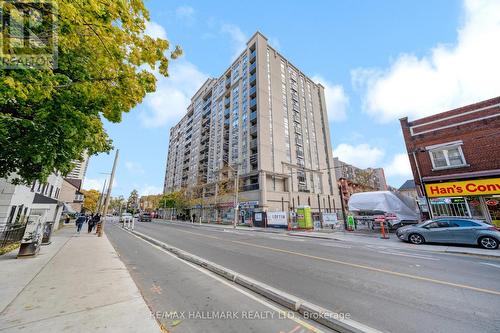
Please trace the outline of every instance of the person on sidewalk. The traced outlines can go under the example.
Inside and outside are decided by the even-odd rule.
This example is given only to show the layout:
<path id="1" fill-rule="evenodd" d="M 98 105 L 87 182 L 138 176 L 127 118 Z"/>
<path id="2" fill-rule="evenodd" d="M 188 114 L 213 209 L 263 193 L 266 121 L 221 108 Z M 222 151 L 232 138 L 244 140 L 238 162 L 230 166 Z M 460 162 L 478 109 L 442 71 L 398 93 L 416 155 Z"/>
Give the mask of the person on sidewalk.
<path id="1" fill-rule="evenodd" d="M 88 222 L 88 233 L 91 233 L 93 228 L 94 228 L 94 223 L 95 223 L 94 221 L 95 217 L 93 214 L 89 217 Z"/>
<path id="2" fill-rule="evenodd" d="M 100 220 L 101 218 L 99 214 L 96 214 L 93 219 L 92 229 L 91 232 L 100 222 Z"/>
<path id="3" fill-rule="evenodd" d="M 81 230 L 84 222 L 85 222 L 86 218 L 85 215 L 80 215 L 76 220 L 77 233 L 80 233 Z"/>

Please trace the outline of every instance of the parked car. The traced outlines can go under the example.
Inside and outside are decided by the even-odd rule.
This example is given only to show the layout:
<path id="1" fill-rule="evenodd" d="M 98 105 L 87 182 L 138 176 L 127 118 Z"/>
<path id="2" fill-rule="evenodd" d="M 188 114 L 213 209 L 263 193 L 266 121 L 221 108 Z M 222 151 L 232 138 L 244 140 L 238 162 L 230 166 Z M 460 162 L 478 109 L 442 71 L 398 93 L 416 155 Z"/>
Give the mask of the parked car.
<path id="1" fill-rule="evenodd" d="M 461 244 L 478 245 L 483 248 L 488 249 L 498 249 L 500 242 L 500 231 L 494 226 L 480 220 L 459 218 L 454 217 L 448 218 L 436 218 L 416 225 L 399 228 L 396 233 L 399 239 L 415 244 L 422 244 L 427 242 L 432 243 L 444 243 Z"/>
<path id="2" fill-rule="evenodd" d="M 128 213 L 123 213 L 120 218 L 120 223 L 127 222 L 131 222 L 133 217 L 132 218 L 132 214 Z"/>
<path id="3" fill-rule="evenodd" d="M 150 222 L 152 221 L 152 217 L 150 213 L 145 212 L 145 213 L 140 214 L 139 221 L 142 222 Z"/>

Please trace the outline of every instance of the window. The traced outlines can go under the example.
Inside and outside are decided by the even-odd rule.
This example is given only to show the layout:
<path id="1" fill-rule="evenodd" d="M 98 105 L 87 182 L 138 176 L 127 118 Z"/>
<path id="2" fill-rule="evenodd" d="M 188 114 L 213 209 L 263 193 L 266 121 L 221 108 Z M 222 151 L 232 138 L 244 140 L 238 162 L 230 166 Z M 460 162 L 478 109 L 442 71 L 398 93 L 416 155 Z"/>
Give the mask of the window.
<path id="1" fill-rule="evenodd" d="M 433 146 L 428 148 L 432 163 L 434 169 L 449 168 L 464 166 L 466 165 L 465 159 L 461 147 L 461 141 L 460 143 L 451 145 L 451 144 L 441 145 L 437 147 Z"/>
<path id="2" fill-rule="evenodd" d="M 12 223 L 14 216 L 17 206 L 16 207 L 15 205 L 11 207 L 11 212 L 10 210 L 8 221 L 7 219 L 7 224 L 8 224 Z"/>
<path id="3" fill-rule="evenodd" d="M 445 228 L 449 227 L 449 223 L 446 221 L 436 221 L 428 224 L 425 226 L 429 229 L 444 228 Z"/>
<path id="4" fill-rule="evenodd" d="M 456 219 L 458 220 L 451 220 L 450 222 L 450 226 L 453 227 L 475 227 L 480 226 L 479 224 L 469 220 L 460 220 Z"/>

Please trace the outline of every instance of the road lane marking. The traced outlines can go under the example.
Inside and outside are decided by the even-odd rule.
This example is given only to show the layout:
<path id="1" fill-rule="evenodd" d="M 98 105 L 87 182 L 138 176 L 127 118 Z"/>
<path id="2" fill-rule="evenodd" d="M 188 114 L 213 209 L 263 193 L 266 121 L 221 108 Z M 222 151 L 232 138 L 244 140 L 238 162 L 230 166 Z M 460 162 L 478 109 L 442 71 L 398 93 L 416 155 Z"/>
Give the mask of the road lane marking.
<path id="1" fill-rule="evenodd" d="M 334 263 L 346 266 L 363 269 L 376 272 L 422 281 L 464 289 L 500 296 L 500 291 L 481 288 L 436 279 L 388 270 L 365 265 L 357 264 L 349 262 L 306 254 L 282 249 L 240 241 L 223 239 L 222 238 L 212 237 L 222 240 L 234 243 L 268 250 L 276 252 L 284 253 L 314 259 L 322 261 Z M 201 234 L 184 230 L 176 229 L 181 232 L 189 233 L 204 237 L 208 237 L 208 236 Z"/>
<path id="2" fill-rule="evenodd" d="M 178 257 L 174 254 L 164 249 L 157 245 L 153 244 L 142 238 L 122 228 L 118 228 L 128 233 L 138 239 L 159 250 L 164 252 L 174 258 L 210 277 L 248 297 L 249 298 L 263 305 L 264 305 L 280 314 L 281 318 L 285 318 L 290 319 L 305 328 L 313 332 L 318 333 L 322 333 L 325 332 L 316 327 L 302 320 L 298 316 L 297 318 L 294 312 L 292 316 L 289 315 L 289 312 L 283 310 L 273 304 L 250 293 L 240 287 L 234 285 L 230 283 L 224 279 L 207 270 L 185 260 Z"/>
<path id="3" fill-rule="evenodd" d="M 402 252 L 390 251 L 378 251 L 378 253 L 385 254 L 389 254 L 401 256 L 416 258 L 428 260 L 432 260 L 439 261 L 440 259 L 428 256 L 415 254 L 411 254 Z"/>
<path id="4" fill-rule="evenodd" d="M 350 245 L 334 243 L 319 243 L 319 245 L 331 247 L 344 248 L 346 248 L 349 249 L 353 247 Z"/>
<path id="5" fill-rule="evenodd" d="M 481 264 L 490 266 L 498 268 L 500 268 L 500 265 L 490 263 L 482 262 L 481 263 Z"/>

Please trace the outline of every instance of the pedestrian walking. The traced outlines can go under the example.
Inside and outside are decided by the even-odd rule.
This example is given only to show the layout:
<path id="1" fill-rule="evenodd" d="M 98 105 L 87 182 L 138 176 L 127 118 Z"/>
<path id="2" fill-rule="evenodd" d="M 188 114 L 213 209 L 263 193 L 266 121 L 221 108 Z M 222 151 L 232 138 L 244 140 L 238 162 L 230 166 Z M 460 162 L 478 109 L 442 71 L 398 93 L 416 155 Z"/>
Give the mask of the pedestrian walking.
<path id="1" fill-rule="evenodd" d="M 76 222 L 77 232 L 78 233 L 80 233 L 81 230 L 84 222 L 85 222 L 86 218 L 85 215 L 81 215 L 76 219 L 75 224 Z"/>
<path id="2" fill-rule="evenodd" d="M 101 218 L 99 214 L 95 214 L 97 215 L 94 215 L 93 220 L 91 232 L 100 222 L 100 220 Z"/>
<path id="3" fill-rule="evenodd" d="M 92 213 L 89 217 L 88 222 L 88 233 L 91 233 L 93 228 L 94 228 L 94 217 L 95 217 Z"/>

